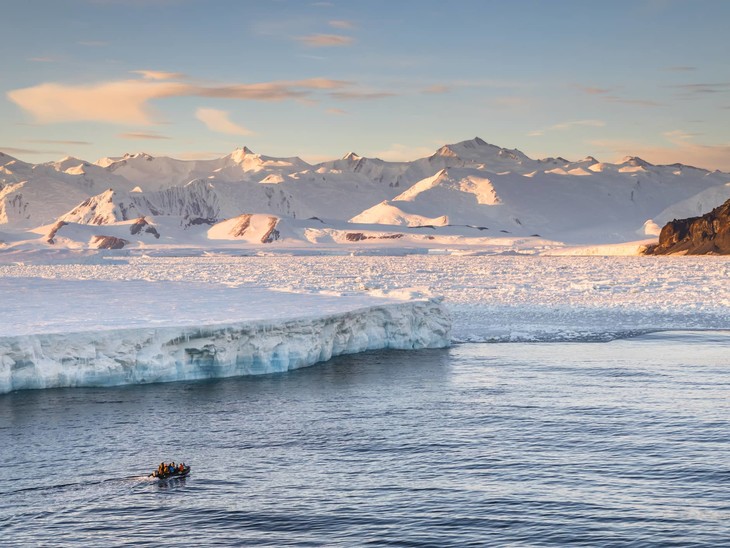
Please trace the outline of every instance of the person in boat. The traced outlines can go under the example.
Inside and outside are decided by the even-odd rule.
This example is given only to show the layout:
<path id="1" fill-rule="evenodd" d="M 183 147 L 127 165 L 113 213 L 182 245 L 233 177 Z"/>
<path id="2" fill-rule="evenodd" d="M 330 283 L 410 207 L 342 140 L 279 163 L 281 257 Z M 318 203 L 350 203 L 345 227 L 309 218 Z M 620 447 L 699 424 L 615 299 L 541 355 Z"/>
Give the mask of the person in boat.
<path id="1" fill-rule="evenodd" d="M 164 477 L 170 474 L 171 465 L 167 463 L 163 462 L 158 466 L 158 467 L 157 471 L 153 474 L 155 477 Z"/>
<path id="2" fill-rule="evenodd" d="M 168 463 L 163 462 L 159 465 L 157 470 L 150 475 L 158 478 L 166 478 L 172 476 L 184 475 L 188 468 L 184 463 L 177 464 L 173 461 L 174 462 Z"/>

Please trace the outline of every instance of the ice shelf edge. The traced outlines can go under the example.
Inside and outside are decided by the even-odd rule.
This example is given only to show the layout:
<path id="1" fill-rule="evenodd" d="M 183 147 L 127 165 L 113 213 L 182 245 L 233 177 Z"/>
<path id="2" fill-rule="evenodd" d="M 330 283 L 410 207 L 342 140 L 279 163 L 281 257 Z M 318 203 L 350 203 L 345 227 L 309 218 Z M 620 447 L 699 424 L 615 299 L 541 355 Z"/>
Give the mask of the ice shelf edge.
<path id="1" fill-rule="evenodd" d="M 451 317 L 440 298 L 379 305 L 318 317 L 277 321 L 248 321 L 215 326 L 148 328 L 133 328 L 63 334 L 43 334 L 7 337 L 0 337 L 0 394 L 22 389 L 138 384 L 273 373 L 310 366 L 339 355 L 379 349 L 408 349 L 443 348 L 450 344 Z"/>

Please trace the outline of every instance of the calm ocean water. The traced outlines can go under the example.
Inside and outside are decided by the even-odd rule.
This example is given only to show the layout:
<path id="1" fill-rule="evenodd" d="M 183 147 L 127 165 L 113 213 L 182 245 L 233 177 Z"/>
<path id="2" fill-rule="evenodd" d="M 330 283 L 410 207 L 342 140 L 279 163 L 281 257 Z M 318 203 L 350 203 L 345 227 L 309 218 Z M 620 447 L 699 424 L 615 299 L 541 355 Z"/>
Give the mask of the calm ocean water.
<path id="1" fill-rule="evenodd" d="M 666 332 L 606 343 L 464 344 L 443 351 L 377 352 L 341 358 L 292 373 L 259 377 L 112 388 L 32 391 L 0 395 L 0 546 L 162 546 L 320 546 L 392 545 L 397 546 L 722 546 L 730 543 L 730 332 Z M 194 470 L 187 480 L 161 486 L 143 477 L 163 459 L 190 462 Z"/>

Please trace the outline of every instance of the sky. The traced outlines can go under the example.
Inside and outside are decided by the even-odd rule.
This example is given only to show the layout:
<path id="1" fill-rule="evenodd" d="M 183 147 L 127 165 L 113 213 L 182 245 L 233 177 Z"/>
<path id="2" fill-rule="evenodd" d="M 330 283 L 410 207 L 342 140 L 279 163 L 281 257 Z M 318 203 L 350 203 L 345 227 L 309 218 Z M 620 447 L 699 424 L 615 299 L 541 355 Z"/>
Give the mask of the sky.
<path id="1" fill-rule="evenodd" d="M 387 160 L 410 160 L 432 154 L 439 146 L 477 137 L 504 148 L 518 148 L 533 158 L 561 156 L 574 161 L 590 155 L 607 162 L 634 154 L 654 163 L 683 163 L 730 172 L 730 2 L 723 0 L 472 0 L 330 0 L 326 1 L 264 0 L 7 0 L 0 5 L 2 68 L 0 75 L 0 150 L 29 162 L 51 161 L 70 155 L 88 160 L 139 152 L 189 159 L 221 157 L 242 146 L 270 156 L 300 156 L 311 163 L 340 157 L 350 151 Z"/>

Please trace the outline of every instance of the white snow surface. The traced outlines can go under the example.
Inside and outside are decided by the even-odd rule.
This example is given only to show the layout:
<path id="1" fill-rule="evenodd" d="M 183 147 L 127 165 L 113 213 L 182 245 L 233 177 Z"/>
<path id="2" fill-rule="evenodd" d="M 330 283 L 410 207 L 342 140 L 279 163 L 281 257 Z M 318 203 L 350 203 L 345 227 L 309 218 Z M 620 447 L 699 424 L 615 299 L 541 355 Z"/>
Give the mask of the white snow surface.
<path id="1" fill-rule="evenodd" d="M 410 349 L 442 347 L 450 344 L 450 318 L 439 299 L 412 299 L 410 293 L 395 292 L 390 298 L 358 292 L 344 294 L 280 291 L 257 287 L 171 281 L 119 280 L 88 280 L 8 277 L 0 278 L 4 314 L 0 320 L 0 393 L 21 389 L 156 382 L 279 372 L 309 366 L 338 355 L 385 348 Z"/>
<path id="2" fill-rule="evenodd" d="M 125 251 L 154 248 L 216 251 L 224 247 L 308 248 L 313 252 L 335 248 L 392 248 L 444 249 L 455 245 L 477 249 L 514 245 L 540 252 L 544 249 L 624 244 L 649 237 L 656 242 L 657 230 L 669 220 L 706 213 L 730 197 L 730 174 L 677 164 L 654 165 L 633 156 L 613 165 L 588 157 L 575 162 L 560 158 L 533 159 L 516 149 L 501 148 L 476 138 L 440 147 L 432 155 L 407 162 L 390 162 L 349 153 L 341 159 L 311 165 L 297 157 L 273 158 L 242 148 L 218 159 L 186 161 L 140 153 L 99 160 L 95 164 L 69 157 L 53 163 L 31 164 L 0 153 L 0 220 L 2 253 L 93 248 L 99 236 L 122 238 Z M 276 223 L 275 237 L 258 238 L 255 226 L 247 234 L 230 237 L 225 227 L 208 228 L 243 216 L 262 215 Z M 151 241 L 147 233 L 131 233 L 123 223 L 142 217 L 158 228 L 160 236 Z M 57 227 L 51 239 L 44 227 L 55 226 L 59 220 L 69 224 Z M 93 225 L 93 234 L 75 225 Z"/>
<path id="3" fill-rule="evenodd" d="M 130 326 L 113 319 L 122 306 L 133 312 L 134 293 L 150 295 L 160 292 L 144 314 L 144 302 L 127 318 L 161 322 L 174 315 L 176 325 L 197 325 L 248 317 L 257 309 L 263 319 L 277 313 L 277 306 L 239 306 L 235 296 L 243 289 L 270 288 L 283 300 L 304 298 L 299 293 L 316 293 L 319 299 L 330 293 L 354 299 L 353 293 L 392 298 L 413 299 L 441 296 L 453 319 L 452 341 L 487 341 L 602 339 L 633 331 L 675 329 L 730 329 L 730 256 L 675 257 L 628 256 L 440 255 L 390 256 L 301 256 L 291 255 L 105 258 L 94 255 L 65 264 L 0 264 L 3 307 L 2 328 L 6 333 L 17 323 L 43 322 L 43 311 L 49 306 L 58 306 L 70 320 L 81 322 L 97 307 L 111 328 Z M 79 290 L 67 296 L 56 293 L 35 301 L 35 308 L 30 308 L 33 278 L 43 278 L 58 284 L 62 280 L 75 281 Z M 181 282 L 196 281 L 188 287 L 209 287 L 197 300 L 195 291 L 182 292 Z M 107 283 L 108 293 L 90 292 L 95 284 Z M 90 288 L 88 296 L 83 293 L 86 282 Z M 173 300 L 175 292 L 183 298 Z"/>

